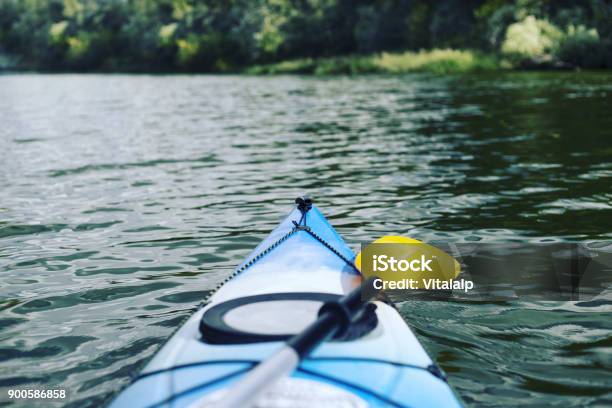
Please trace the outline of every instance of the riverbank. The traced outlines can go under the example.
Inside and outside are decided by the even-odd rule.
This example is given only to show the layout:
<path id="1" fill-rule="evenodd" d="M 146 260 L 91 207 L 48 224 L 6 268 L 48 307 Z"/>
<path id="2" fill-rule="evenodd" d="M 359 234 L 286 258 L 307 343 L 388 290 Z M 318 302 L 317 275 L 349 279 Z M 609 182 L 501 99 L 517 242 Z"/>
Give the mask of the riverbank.
<path id="1" fill-rule="evenodd" d="M 221 69 L 211 70 L 183 69 L 177 68 L 169 70 L 159 67 L 151 66 L 146 70 L 135 68 L 116 69 L 118 67 L 109 67 L 92 70 L 88 69 L 74 69 L 66 71 L 62 69 L 41 70 L 18 64 L 18 59 L 0 54 L 0 71 L 21 71 L 58 72 L 145 73 L 198 73 L 262 75 L 289 74 L 333 75 L 344 74 L 356 75 L 363 74 L 399 74 L 417 72 L 427 72 L 437 74 L 445 74 L 481 71 L 491 71 L 514 68 L 511 64 L 502 60 L 495 55 L 469 50 L 443 49 L 434 49 L 415 52 L 407 51 L 394 53 L 386 52 L 369 55 L 353 55 L 322 58 L 305 58 L 282 61 L 274 63 L 239 67 L 226 66 Z"/>
<path id="2" fill-rule="evenodd" d="M 141 67 L 103 67 L 96 69 L 39 69 L 18 63 L 18 58 L 0 53 L 0 72 L 81 73 L 122 73 L 145 74 L 227 74 L 272 75 L 294 74 L 307 75 L 347 75 L 429 73 L 439 75 L 478 72 L 513 71 L 538 71 L 581 70 L 578 66 L 550 59 L 525 58 L 521 60 L 513 60 L 505 56 L 496 54 L 464 49 L 433 49 L 419 51 L 385 52 L 368 55 L 353 55 L 317 58 L 304 58 L 288 60 L 267 64 L 244 66 L 223 66 L 213 70 L 205 69 L 189 69 L 176 67 L 170 69 L 157 66 Z"/>
<path id="3" fill-rule="evenodd" d="M 383 53 L 365 56 L 347 56 L 324 58 L 308 58 L 291 60 L 270 64 L 253 66 L 245 69 L 244 73 L 256 75 L 291 74 L 307 74 L 322 75 L 345 74 L 368 74 L 372 73 L 387 74 L 398 74 L 416 72 L 427 72 L 437 74 L 443 74 L 501 70 L 513 68 L 512 65 L 500 59 L 494 55 L 468 50 L 440 49 L 434 49 L 415 52 Z"/>

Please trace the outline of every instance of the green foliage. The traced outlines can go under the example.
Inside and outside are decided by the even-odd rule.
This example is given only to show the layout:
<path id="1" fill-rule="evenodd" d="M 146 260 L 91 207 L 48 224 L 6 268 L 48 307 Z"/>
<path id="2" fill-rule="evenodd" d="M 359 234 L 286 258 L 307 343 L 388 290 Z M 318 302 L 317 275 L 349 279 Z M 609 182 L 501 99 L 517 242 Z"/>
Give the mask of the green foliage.
<path id="1" fill-rule="evenodd" d="M 281 29 L 287 20 L 286 12 L 283 8 L 283 2 L 278 2 L 269 2 L 269 4 L 262 6 L 260 10 L 261 16 L 261 25 L 259 31 L 254 34 L 257 46 L 266 55 L 274 55 L 285 40 Z"/>
<path id="2" fill-rule="evenodd" d="M 191 33 L 187 38 L 182 38 L 177 40 L 176 44 L 178 48 L 177 55 L 179 65 L 185 67 L 189 67 L 197 57 L 200 50 L 200 37 Z"/>
<path id="3" fill-rule="evenodd" d="M 583 25 L 568 25 L 565 31 L 547 21 L 537 19 L 533 16 L 527 16 L 522 21 L 509 26 L 501 49 L 504 54 L 514 65 L 521 66 L 544 64 L 563 66 L 591 68 L 603 68 L 607 66 L 608 53 L 606 47 L 606 43 L 601 40 L 595 28 L 587 28 Z M 567 11 L 559 14 L 560 21 L 573 21 L 576 15 L 581 15 L 575 10 Z"/>
<path id="4" fill-rule="evenodd" d="M 412 12 L 406 17 L 407 33 L 407 44 L 410 49 L 427 48 L 431 46 L 430 41 L 429 26 L 429 22 L 431 18 L 431 6 L 428 2 L 422 1 L 416 1 L 412 6 Z"/>
<path id="5" fill-rule="evenodd" d="M 65 36 L 65 31 L 69 24 L 69 22 L 65 20 L 52 24 L 49 29 L 49 34 L 51 42 L 52 43 L 57 45 L 63 43 Z"/>
<path id="6" fill-rule="evenodd" d="M 159 42 L 161 46 L 171 46 L 175 43 L 174 38 L 178 25 L 177 23 L 171 23 L 160 27 L 159 34 Z"/>
<path id="7" fill-rule="evenodd" d="M 475 17 L 481 33 L 481 47 L 487 49 L 499 49 L 505 36 L 508 26 L 515 22 L 515 8 L 513 4 L 509 4 L 503 0 L 486 0 L 480 7 L 475 10 Z"/>
<path id="8" fill-rule="evenodd" d="M 533 62 L 537 63 L 551 61 L 553 53 L 557 44 L 562 36 L 562 32 L 552 24 L 547 21 L 536 19 L 534 16 L 530 15 L 525 17 L 522 21 L 510 25 L 507 29 L 505 39 L 501 47 L 501 52 L 513 62 L 519 64 L 525 64 Z"/>
<path id="9" fill-rule="evenodd" d="M 570 25 L 560 42 L 557 51 L 557 55 L 559 60 L 576 67 L 595 68 L 604 68 L 606 65 L 606 58 L 607 58 L 605 45 L 601 42 L 596 29 L 588 29 L 581 25 L 577 26 Z"/>
<path id="10" fill-rule="evenodd" d="M 553 2 L 549 0 L 442 0 L 435 2 L 422 0 L 0 0 L 0 59 L 4 68 L 10 63 L 24 69 L 64 70 L 183 71 L 240 71 L 247 66 L 258 66 L 250 72 L 305 72 L 321 74 L 338 73 L 399 72 L 421 70 L 444 73 L 489 68 L 499 65 L 497 55 L 502 56 L 514 66 L 558 66 L 595 68 L 612 66 L 612 4 L 607 0 Z"/>

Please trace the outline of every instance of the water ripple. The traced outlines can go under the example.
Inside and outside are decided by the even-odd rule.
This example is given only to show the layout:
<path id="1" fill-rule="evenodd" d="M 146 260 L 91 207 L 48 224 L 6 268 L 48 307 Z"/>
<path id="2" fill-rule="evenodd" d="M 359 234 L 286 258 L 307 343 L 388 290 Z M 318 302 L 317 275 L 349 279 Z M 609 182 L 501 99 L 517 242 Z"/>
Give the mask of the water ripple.
<path id="1" fill-rule="evenodd" d="M 601 187 L 609 184 L 612 118 L 609 94 L 611 78 L 609 73 L 563 73 L 512 73 L 453 77 L 421 75 L 342 78 L 86 75 L 0 75 L 0 361 L 0 386 L 34 385 L 67 388 L 72 395 L 68 407 L 98 406 L 115 394 L 205 297 L 275 225 L 296 195 L 309 192 L 352 246 L 389 234 L 405 234 L 427 241 L 482 242 L 523 241 L 610 241 L 611 195 Z M 424 302 L 399 298 L 401 312 L 436 359 L 450 375 L 450 381 L 465 403 L 476 406 L 584 406 L 610 403 L 611 298 L 560 304 Z"/>

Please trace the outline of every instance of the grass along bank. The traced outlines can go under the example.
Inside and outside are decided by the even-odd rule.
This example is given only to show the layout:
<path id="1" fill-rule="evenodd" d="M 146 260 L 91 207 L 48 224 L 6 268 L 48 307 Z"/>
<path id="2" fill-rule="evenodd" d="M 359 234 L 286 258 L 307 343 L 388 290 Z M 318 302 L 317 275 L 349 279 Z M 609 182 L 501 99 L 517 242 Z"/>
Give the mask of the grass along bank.
<path id="1" fill-rule="evenodd" d="M 416 52 L 384 53 L 366 56 L 348 56 L 324 58 L 305 58 L 264 65 L 258 65 L 245 69 L 246 73 L 255 75 L 278 74 L 311 74 L 318 75 L 384 73 L 396 74 L 414 72 L 425 72 L 441 74 L 496 70 L 511 67 L 504 62 L 499 60 L 496 56 L 469 50 L 439 49 L 417 51 Z"/>

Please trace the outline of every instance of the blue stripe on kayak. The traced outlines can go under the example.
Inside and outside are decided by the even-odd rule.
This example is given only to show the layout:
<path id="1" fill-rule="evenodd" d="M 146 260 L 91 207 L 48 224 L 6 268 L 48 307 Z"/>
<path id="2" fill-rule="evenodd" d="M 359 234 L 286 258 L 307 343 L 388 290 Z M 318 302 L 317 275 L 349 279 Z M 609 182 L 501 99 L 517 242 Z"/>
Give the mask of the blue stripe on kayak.
<path id="1" fill-rule="evenodd" d="M 339 384 L 362 393 L 366 393 L 386 403 L 398 406 L 406 406 L 394 401 L 409 401 L 414 399 L 414 389 L 409 386 L 418 383 L 418 389 L 423 391 L 430 390 L 421 398 L 423 403 L 431 402 L 437 398 L 439 402 L 446 402 L 448 406 L 458 406 L 457 402 L 449 392 L 445 383 L 423 367 L 382 360 L 367 358 L 346 358 L 321 357 L 306 359 L 297 370 L 328 382 Z M 208 378 L 202 382 L 183 390 L 152 405 L 154 407 L 168 403 L 196 391 L 204 391 L 207 387 L 212 387 L 244 373 L 260 362 L 256 360 L 218 360 L 181 365 L 166 369 L 147 373 L 134 381 L 142 380 L 146 383 L 155 376 L 164 375 L 179 375 L 178 370 L 216 365 L 224 365 L 228 368 L 235 367 L 228 373 L 226 369 L 213 375 L 207 369 L 198 371 L 198 377 L 202 379 Z M 333 372 L 343 372 L 350 371 L 352 375 L 343 375 L 337 376 L 327 373 L 330 369 L 329 365 L 340 363 Z M 383 366 L 393 366 L 395 370 L 384 369 Z M 366 365 L 359 370 L 355 363 Z M 192 377 L 188 374 L 180 374 L 182 378 Z M 385 385 L 376 382 L 384 382 L 390 389 L 385 389 Z M 341 363 L 352 363 L 351 367 Z"/>
<path id="2" fill-rule="evenodd" d="M 186 368 L 190 368 L 209 365 L 232 364 L 247 364 L 254 365 L 260 362 L 260 360 L 237 360 L 212 360 L 183 364 L 163 369 L 147 372 L 136 377 L 131 381 L 134 383 L 144 378 Z M 402 363 L 389 360 L 370 358 L 348 357 L 306 357 L 303 362 L 315 362 L 319 361 L 323 362 L 327 361 L 336 362 L 358 362 L 384 364 L 402 368 L 420 369 L 431 373 L 428 368 L 416 365 Z M 434 377 L 436 376 L 432 373 Z"/>
<path id="3" fill-rule="evenodd" d="M 251 370 L 251 367 L 247 367 L 235 371 L 211 381 L 205 383 L 172 395 L 164 400 L 147 406 L 147 408 L 153 408 L 160 407 L 164 405 L 169 404 L 176 400 L 193 392 L 198 390 L 216 385 L 231 379 L 242 374 L 247 372 Z"/>
<path id="4" fill-rule="evenodd" d="M 349 260 L 353 261 L 355 257 L 354 253 L 338 233 L 319 210 L 314 205 L 307 215 L 307 224 L 311 229 L 315 233 L 328 243 Z"/>

